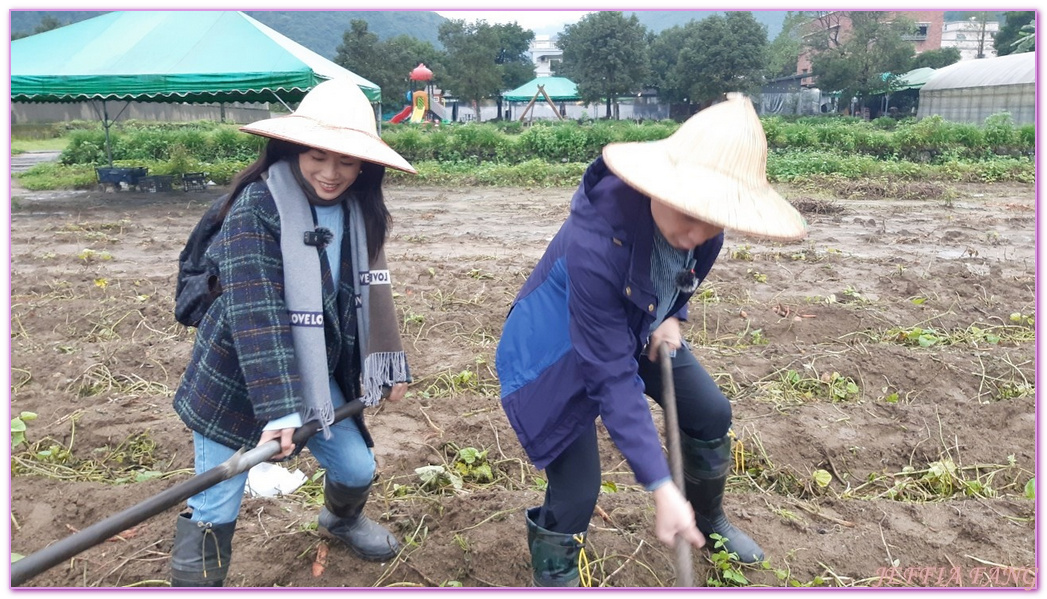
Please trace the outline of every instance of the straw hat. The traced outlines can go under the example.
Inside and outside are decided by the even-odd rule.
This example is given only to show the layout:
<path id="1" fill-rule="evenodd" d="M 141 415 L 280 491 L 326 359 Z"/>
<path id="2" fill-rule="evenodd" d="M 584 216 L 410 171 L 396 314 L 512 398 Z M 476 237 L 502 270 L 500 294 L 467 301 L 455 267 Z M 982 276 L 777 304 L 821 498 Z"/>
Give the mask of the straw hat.
<path id="1" fill-rule="evenodd" d="M 292 114 L 258 121 L 241 127 L 242 131 L 266 137 L 274 138 L 350 156 L 410 173 L 416 174 L 416 170 L 401 156 L 381 139 L 377 132 L 373 108 L 362 91 L 350 79 L 343 78 L 324 81 L 309 91 Z"/>
<path id="2" fill-rule="evenodd" d="M 743 94 L 729 93 L 725 101 L 698 112 L 669 137 L 659 141 L 608 144 L 602 152 L 609 169 L 629 185 L 654 199 L 700 220 L 732 230 L 757 236 L 785 240 L 801 239 L 806 233 L 806 220 L 769 185 L 766 179 L 767 144 L 765 134 L 751 102 Z"/>

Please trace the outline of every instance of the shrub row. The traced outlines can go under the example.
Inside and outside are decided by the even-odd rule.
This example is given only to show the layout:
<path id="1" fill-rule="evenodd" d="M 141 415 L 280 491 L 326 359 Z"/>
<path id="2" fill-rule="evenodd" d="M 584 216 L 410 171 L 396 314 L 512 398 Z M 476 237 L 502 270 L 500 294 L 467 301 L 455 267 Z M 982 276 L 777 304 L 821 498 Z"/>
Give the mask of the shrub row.
<path id="1" fill-rule="evenodd" d="M 1002 113 L 988 118 L 983 126 L 948 122 L 936 116 L 919 120 L 882 118 L 869 122 L 851 117 L 763 117 L 762 122 L 772 152 L 818 152 L 835 154 L 837 161 L 856 156 L 892 161 L 911 161 L 942 165 L 954 160 L 981 160 L 999 156 L 1032 156 L 1035 146 L 1035 129 L 1032 125 L 1016 127 L 1008 114 Z M 520 164 L 536 159 L 550 163 L 586 163 L 596 158 L 607 143 L 664 139 L 680 126 L 672 121 L 653 121 L 642 123 L 604 121 L 572 122 L 540 122 L 524 128 L 517 122 L 456 124 L 433 127 L 405 124 L 384 126 L 383 139 L 412 163 L 430 161 L 479 165 L 487 163 Z M 248 162 L 256 157 L 265 140 L 238 131 L 234 126 L 211 123 L 175 124 L 130 123 L 110 132 L 113 160 L 144 164 L 150 162 L 174 162 L 174 173 L 203 169 L 188 166 L 194 163 Z M 106 165 L 105 137 L 99 126 L 84 130 L 74 130 L 60 160 L 64 164 Z"/>

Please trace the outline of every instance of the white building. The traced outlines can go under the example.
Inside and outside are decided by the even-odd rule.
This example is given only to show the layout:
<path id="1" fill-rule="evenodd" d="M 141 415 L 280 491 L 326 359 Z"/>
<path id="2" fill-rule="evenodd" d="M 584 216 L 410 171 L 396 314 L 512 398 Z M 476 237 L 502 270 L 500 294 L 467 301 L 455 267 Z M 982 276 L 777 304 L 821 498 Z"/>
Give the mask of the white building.
<path id="1" fill-rule="evenodd" d="M 954 47 L 959 49 L 963 61 L 979 58 L 989 58 L 997 56 L 993 44 L 995 36 L 999 29 L 999 23 L 995 21 L 981 22 L 974 18 L 964 21 L 944 22 L 941 40 L 941 48 Z"/>
<path id="2" fill-rule="evenodd" d="M 544 35 L 536 35 L 529 48 L 529 52 L 535 67 L 535 77 L 552 76 L 552 64 L 562 62 L 562 51 L 556 44 L 557 39 L 556 36 Z"/>

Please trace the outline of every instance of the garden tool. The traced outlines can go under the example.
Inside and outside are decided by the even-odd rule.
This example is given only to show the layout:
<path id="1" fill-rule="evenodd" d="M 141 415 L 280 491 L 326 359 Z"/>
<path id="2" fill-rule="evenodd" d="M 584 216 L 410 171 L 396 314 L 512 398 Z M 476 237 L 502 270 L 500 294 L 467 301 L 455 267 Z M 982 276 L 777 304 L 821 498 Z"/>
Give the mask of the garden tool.
<path id="1" fill-rule="evenodd" d="M 223 481 L 242 473 L 280 453 L 280 440 L 273 439 L 248 451 L 242 449 L 218 466 L 178 484 L 171 488 L 140 503 L 90 526 L 16 562 L 11 564 L 10 581 L 12 587 L 22 585 L 28 580 L 86 550 L 184 501 L 190 497 Z M 320 429 L 319 422 L 314 420 L 306 423 L 296 430 L 292 438 L 295 445 L 300 447 Z M 335 422 L 357 415 L 363 410 L 364 404 L 357 398 L 336 409 L 334 416 Z M 211 530 L 217 538 L 220 555 L 225 532 L 219 530 Z M 201 539 L 197 539 L 210 542 L 216 539 Z"/>
<path id="2" fill-rule="evenodd" d="M 399 549 L 399 544 L 395 537 L 383 527 L 363 514 L 362 510 L 370 494 L 371 484 L 361 487 L 351 487 L 333 482 L 325 478 L 324 489 L 325 504 L 319 516 L 319 529 L 344 542 L 361 558 L 373 561 L 383 561 L 395 557 Z"/>
<path id="3" fill-rule="evenodd" d="M 731 524 L 724 513 L 722 506 L 726 481 L 731 462 L 731 437 L 729 433 L 722 438 L 706 441 L 691 438 L 681 433 L 684 458 L 684 472 L 686 496 L 694 508 L 699 530 L 706 536 L 709 549 L 714 550 L 714 542 L 707 538 L 715 532 L 725 538 L 724 547 L 728 553 L 737 554 L 737 561 L 744 563 L 757 563 L 764 559 L 764 552 L 748 535 Z"/>
<path id="4" fill-rule="evenodd" d="M 579 561 L 584 561 L 584 549 L 585 531 L 577 534 L 558 533 L 544 529 L 535 523 L 540 507 L 526 509 L 525 516 L 533 575 L 532 581 L 535 587 L 580 587 L 582 575 L 588 576 L 588 572 L 580 572 Z"/>
<path id="5" fill-rule="evenodd" d="M 672 351 L 667 344 L 663 343 L 659 348 L 659 355 L 662 372 L 663 406 L 665 417 L 665 425 L 670 467 L 674 484 L 680 489 L 684 489 L 684 479 L 681 448 L 672 365 Z M 690 543 L 678 536 L 675 541 L 677 586 L 686 587 L 693 587 L 693 574 Z"/>

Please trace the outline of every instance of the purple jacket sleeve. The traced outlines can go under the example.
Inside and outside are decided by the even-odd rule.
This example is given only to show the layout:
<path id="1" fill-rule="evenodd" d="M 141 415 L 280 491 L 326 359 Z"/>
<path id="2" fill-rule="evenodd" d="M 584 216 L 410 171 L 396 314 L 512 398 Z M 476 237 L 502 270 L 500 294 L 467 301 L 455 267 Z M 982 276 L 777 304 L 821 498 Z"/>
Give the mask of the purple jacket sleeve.
<path id="1" fill-rule="evenodd" d="M 614 261 L 615 253 L 629 250 L 612 244 L 610 235 L 603 236 L 590 231 L 580 231 L 567 252 L 569 332 L 588 396 L 598 403 L 601 417 L 615 444 L 625 457 L 640 484 L 646 486 L 671 474 L 645 397 L 635 357 L 638 341 L 630 331 L 627 301 L 624 296 L 624 277 L 621 270 L 628 261 Z"/>

